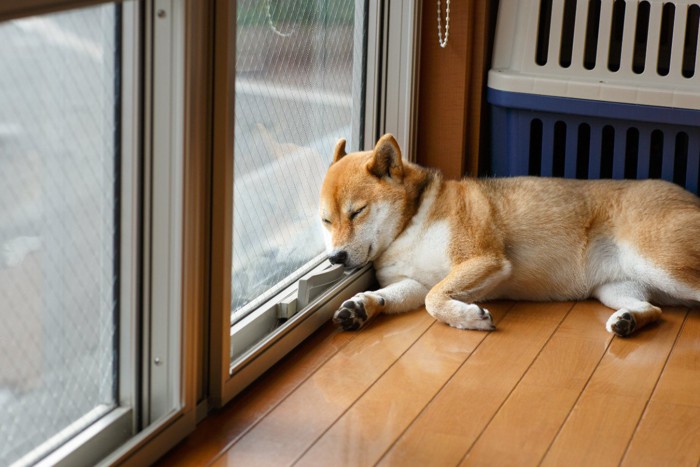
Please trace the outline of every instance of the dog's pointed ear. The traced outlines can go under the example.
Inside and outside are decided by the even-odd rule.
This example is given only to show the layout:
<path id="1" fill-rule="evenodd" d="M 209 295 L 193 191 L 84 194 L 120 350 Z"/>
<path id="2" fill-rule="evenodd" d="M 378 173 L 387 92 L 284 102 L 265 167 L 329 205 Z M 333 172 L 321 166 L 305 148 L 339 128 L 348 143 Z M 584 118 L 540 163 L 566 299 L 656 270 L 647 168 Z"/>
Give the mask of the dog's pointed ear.
<path id="1" fill-rule="evenodd" d="M 346 139 L 342 138 L 337 141 L 334 151 L 333 162 L 334 163 L 338 161 L 347 154 L 345 149 L 346 143 Z"/>
<path id="2" fill-rule="evenodd" d="M 380 138 L 375 147 L 372 157 L 367 165 L 368 171 L 377 177 L 382 178 L 386 177 L 401 181 L 403 177 L 403 168 L 401 151 L 398 143 L 391 134 L 386 134 Z"/>

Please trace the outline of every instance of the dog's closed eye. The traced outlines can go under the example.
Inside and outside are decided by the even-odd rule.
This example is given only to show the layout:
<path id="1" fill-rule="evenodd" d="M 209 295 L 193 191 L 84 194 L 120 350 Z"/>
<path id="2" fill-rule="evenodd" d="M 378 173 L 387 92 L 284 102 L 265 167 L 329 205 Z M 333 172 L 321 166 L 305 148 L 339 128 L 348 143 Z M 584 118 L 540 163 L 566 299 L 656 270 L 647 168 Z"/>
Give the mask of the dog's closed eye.
<path id="1" fill-rule="evenodd" d="M 366 209 L 367 206 L 366 205 L 356 210 L 351 212 L 350 216 L 350 220 L 353 220 Z"/>

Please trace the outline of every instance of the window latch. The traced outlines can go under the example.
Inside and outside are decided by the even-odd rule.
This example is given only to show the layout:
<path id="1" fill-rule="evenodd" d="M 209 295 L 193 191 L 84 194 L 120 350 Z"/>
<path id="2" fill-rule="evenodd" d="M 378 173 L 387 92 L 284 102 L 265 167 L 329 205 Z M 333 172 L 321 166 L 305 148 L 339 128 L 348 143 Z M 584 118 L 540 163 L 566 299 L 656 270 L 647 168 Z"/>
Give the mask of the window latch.
<path id="1" fill-rule="evenodd" d="M 284 320 L 288 319 L 311 303 L 330 287 L 335 284 L 346 275 L 344 268 L 340 265 L 329 265 L 327 268 L 311 276 L 299 280 L 297 292 L 286 297 L 279 302 L 277 308 L 277 318 Z"/>

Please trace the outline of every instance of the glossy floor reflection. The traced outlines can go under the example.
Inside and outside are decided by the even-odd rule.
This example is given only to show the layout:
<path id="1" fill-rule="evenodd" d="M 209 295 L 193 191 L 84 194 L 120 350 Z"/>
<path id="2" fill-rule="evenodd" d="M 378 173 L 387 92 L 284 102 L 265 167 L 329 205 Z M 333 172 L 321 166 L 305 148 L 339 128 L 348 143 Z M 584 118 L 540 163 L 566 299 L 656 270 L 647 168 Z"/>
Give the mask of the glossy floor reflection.
<path id="1" fill-rule="evenodd" d="M 666 308 L 663 321 L 628 339 L 614 338 L 603 329 L 610 310 L 595 302 L 541 304 L 503 302 L 487 304 L 498 326 L 495 332 L 458 331 L 437 322 L 422 310 L 399 316 L 382 316 L 355 334 L 338 332 L 326 325 L 223 410 L 206 419 L 193 434 L 160 461 L 162 465 L 484 465 L 698 465 L 700 455 L 700 310 Z"/>

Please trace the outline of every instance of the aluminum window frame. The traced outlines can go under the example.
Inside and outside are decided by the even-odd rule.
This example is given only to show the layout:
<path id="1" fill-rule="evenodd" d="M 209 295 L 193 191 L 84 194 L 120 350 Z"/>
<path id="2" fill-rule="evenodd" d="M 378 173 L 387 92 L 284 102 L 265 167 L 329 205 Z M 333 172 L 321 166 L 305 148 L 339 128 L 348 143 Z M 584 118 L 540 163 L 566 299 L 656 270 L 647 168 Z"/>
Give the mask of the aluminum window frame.
<path id="1" fill-rule="evenodd" d="M 143 366 L 144 392 L 143 424 L 147 425 L 179 408 L 182 382 L 180 378 L 181 332 L 181 314 L 173 311 L 182 309 L 180 292 L 182 288 L 183 162 L 183 140 L 180 132 L 184 125 L 184 18 L 183 3 L 177 0 L 155 0 L 147 9 L 147 32 L 152 38 L 152 52 L 147 68 L 146 117 L 150 126 L 148 147 L 150 151 L 145 160 L 150 172 L 145 179 L 145 189 L 149 193 L 145 216 L 148 232 L 144 247 L 145 256 L 150 258 L 150 267 L 145 273 L 148 281 L 144 295 L 144 312 L 147 316 L 148 328 L 142 337 L 144 344 Z"/>
<path id="2" fill-rule="evenodd" d="M 205 290 L 206 280 L 201 258 L 209 249 L 202 233 L 207 221 L 199 216 L 206 206 L 209 122 L 198 113 L 207 113 L 208 105 L 202 107 L 201 102 L 208 97 L 206 58 L 209 42 L 207 28 L 208 4 L 194 0 L 154 0 L 146 4 L 146 37 L 152 39 L 152 47 L 146 46 L 145 69 L 144 186 L 144 279 L 143 353 L 141 358 L 143 385 L 140 431 L 102 461 L 101 465 L 124 464 L 146 465 L 154 462 L 195 428 L 197 420 L 198 380 L 202 365 L 197 348 L 202 345 L 202 327 L 200 322 L 206 308 Z M 162 234 L 168 237 L 168 244 L 160 244 Z M 190 67 L 193 62 L 204 66 Z"/>
<path id="3" fill-rule="evenodd" d="M 415 145 L 417 126 L 420 43 L 421 3 L 416 0 L 386 0 L 374 3 L 369 12 L 369 21 L 372 27 L 368 29 L 367 47 L 368 75 L 374 78 L 367 85 L 367 100 L 373 104 L 367 106 L 364 149 L 368 150 L 373 148 L 376 141 L 386 133 L 392 133 L 402 149 L 403 158 L 416 162 Z"/>
<path id="4" fill-rule="evenodd" d="M 421 15 L 421 3 L 416 0 L 390 0 L 385 4 L 386 12 L 386 32 L 384 38 L 386 45 L 386 59 L 385 80 L 382 84 L 385 90 L 385 99 L 379 113 L 383 119 L 379 136 L 385 133 L 392 133 L 396 138 L 405 157 L 412 161 L 416 161 L 415 142 L 417 129 L 419 60 L 419 54 Z M 388 86 L 391 82 L 395 86 Z"/>

